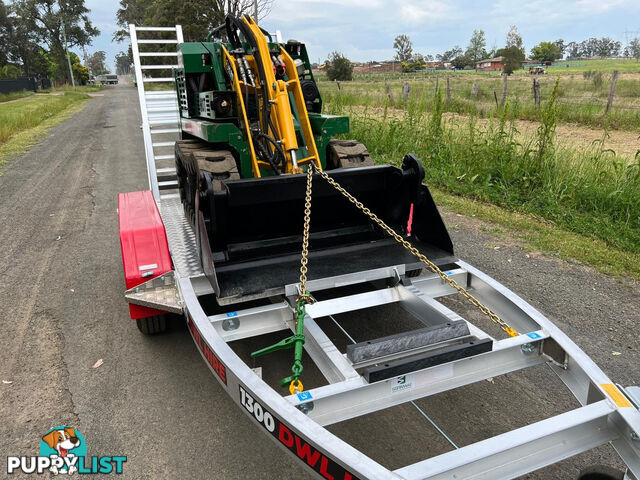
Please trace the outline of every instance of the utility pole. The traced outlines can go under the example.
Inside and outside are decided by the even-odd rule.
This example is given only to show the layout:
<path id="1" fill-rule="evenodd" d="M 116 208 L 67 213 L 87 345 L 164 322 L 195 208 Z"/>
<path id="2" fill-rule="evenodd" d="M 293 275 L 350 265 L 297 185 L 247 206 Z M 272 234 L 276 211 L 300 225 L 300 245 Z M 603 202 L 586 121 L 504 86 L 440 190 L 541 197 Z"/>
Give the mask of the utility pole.
<path id="1" fill-rule="evenodd" d="M 254 0 L 254 19 L 257 25 L 258 21 L 258 0 Z"/>
<path id="2" fill-rule="evenodd" d="M 64 22 L 61 22 L 61 29 L 67 58 L 69 71 L 70 72 L 71 80 L 72 80 L 73 90 L 76 91 L 76 87 L 72 69 L 69 52 L 67 44 L 66 32 L 65 29 Z"/>

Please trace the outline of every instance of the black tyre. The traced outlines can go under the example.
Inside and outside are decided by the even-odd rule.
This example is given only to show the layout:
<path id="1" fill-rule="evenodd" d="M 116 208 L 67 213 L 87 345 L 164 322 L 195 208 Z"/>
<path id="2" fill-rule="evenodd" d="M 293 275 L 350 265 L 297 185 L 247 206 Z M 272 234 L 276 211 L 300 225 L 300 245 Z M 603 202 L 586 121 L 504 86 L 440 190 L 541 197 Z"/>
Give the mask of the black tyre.
<path id="1" fill-rule="evenodd" d="M 154 335 L 158 334 L 163 333 L 167 330 L 167 320 L 165 315 L 156 315 L 154 316 L 148 317 L 140 319 L 136 319 L 136 324 L 141 333 L 145 335 Z"/>
<path id="2" fill-rule="evenodd" d="M 623 480 L 625 475 L 623 471 L 604 465 L 593 465 L 582 470 L 578 476 L 576 480 Z"/>

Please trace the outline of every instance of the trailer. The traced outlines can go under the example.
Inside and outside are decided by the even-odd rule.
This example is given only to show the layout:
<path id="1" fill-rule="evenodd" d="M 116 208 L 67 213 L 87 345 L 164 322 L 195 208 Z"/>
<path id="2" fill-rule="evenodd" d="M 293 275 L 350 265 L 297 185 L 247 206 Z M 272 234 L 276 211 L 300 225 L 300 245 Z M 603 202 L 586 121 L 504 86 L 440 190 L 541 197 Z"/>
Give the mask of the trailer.
<path id="1" fill-rule="evenodd" d="M 292 175 L 285 200 L 300 215 L 306 238 L 315 203 L 343 198 L 344 203 L 331 204 L 337 216 L 348 205 L 387 234 L 353 248 L 336 246 L 278 257 L 277 263 L 268 258 L 221 265 L 202 257 L 216 249 L 208 245 L 203 224 L 194 223 L 181 200 L 174 162 L 177 143 L 187 121 L 180 116 L 176 91 L 145 91 L 146 83 L 175 83 L 166 70 L 180 66 L 177 52 L 139 50 L 141 44 L 183 44 L 181 27 L 130 27 L 150 190 L 119 194 L 118 205 L 121 245 L 130 313 L 144 334 L 162 332 L 172 315 L 184 321 L 204 361 L 221 387 L 261 431 L 318 478 L 341 480 L 366 479 L 511 479 L 605 444 L 611 444 L 628 468 L 623 477 L 631 480 L 640 476 L 640 387 L 616 385 L 560 328 L 512 291 L 454 254 L 452 243 L 432 201 L 415 157 L 406 156 L 401 169 L 389 166 L 368 167 L 367 182 L 354 181 L 362 167 L 325 172 L 309 168 L 306 174 Z M 414 401 L 499 376 L 546 364 L 581 405 L 555 416 L 461 447 L 451 442 L 452 450 L 391 470 L 325 428 L 400 405 L 412 405 L 431 421 Z M 408 235 L 394 234 L 383 217 L 359 201 L 363 197 L 375 205 L 377 193 L 402 177 L 402 191 L 410 191 L 405 206 L 410 204 Z M 262 218 L 236 202 L 244 190 L 269 183 L 270 179 L 234 180 L 215 212 L 240 231 L 244 222 L 260 222 Z M 264 354 L 292 348 L 307 365 L 304 385 L 295 371 L 278 385 L 281 374 L 255 364 Z M 236 345 L 245 339 L 266 346 L 270 335 L 284 330 L 292 335 L 251 355 Z M 341 317 L 358 312 L 364 319 L 359 339 L 345 329 Z M 383 329 L 367 329 L 367 314 L 386 309 L 391 319 Z M 417 233 L 429 241 L 418 246 L 411 237 L 411 222 L 419 229 L 427 222 L 430 230 Z M 237 251 L 246 252 L 255 247 L 243 238 L 232 244 Z M 254 196 L 267 204 L 274 201 L 256 189 Z M 585 478 L 618 478 L 603 472 Z M 301 255 L 309 263 L 299 267 Z"/>

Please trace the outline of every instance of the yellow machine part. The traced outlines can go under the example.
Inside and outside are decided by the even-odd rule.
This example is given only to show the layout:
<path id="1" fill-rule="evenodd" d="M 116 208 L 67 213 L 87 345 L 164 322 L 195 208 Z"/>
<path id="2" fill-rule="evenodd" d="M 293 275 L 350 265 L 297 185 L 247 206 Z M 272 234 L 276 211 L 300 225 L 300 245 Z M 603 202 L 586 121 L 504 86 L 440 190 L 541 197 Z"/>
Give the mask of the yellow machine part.
<path id="1" fill-rule="evenodd" d="M 258 26 L 250 17 L 246 16 L 242 19 L 250 29 L 256 40 L 266 78 L 262 79 L 267 87 L 265 92 L 261 97 L 272 103 L 271 112 L 271 120 L 282 142 L 283 149 L 285 153 L 285 173 L 301 173 L 301 168 L 295 169 L 291 154 L 299 148 L 294 125 L 289 93 L 292 94 L 299 117 L 304 141 L 309 153 L 307 158 L 297 159 L 298 167 L 313 162 L 317 168 L 322 169 L 299 79 L 294 61 L 282 47 L 280 55 L 283 61 L 288 81 L 277 80 L 273 70 L 267 39 Z M 239 83 L 236 76 L 236 86 L 240 103 L 243 101 Z M 255 159 L 255 154 L 252 150 L 253 161 L 256 165 L 264 163 Z M 242 111 L 246 111 L 243 105 Z M 255 57 L 251 60 L 256 61 Z"/>

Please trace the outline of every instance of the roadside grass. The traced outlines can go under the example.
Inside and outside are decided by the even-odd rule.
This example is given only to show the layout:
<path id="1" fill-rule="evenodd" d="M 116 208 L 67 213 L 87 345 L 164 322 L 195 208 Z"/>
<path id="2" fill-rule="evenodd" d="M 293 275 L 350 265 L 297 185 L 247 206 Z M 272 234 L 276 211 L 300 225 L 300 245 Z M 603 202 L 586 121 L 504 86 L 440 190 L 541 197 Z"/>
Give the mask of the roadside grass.
<path id="1" fill-rule="evenodd" d="M 602 273 L 618 277 L 626 277 L 640 282 L 640 254 L 612 247 L 602 240 L 591 238 L 569 231 L 541 218 L 506 210 L 497 206 L 476 201 L 448 193 L 436 188 L 431 190 L 436 204 L 455 213 L 467 216 L 474 216 L 478 219 L 500 227 L 492 230 L 491 234 L 498 237 L 514 238 L 521 243 L 520 247 L 527 252 L 539 251 L 572 262 L 589 265 Z"/>
<path id="2" fill-rule="evenodd" d="M 458 72 L 454 73 L 426 72 L 398 77 L 388 77 L 381 75 L 358 75 L 350 82 L 340 82 L 340 86 L 335 82 L 321 81 L 319 83 L 324 101 L 346 105 L 362 105 L 431 111 L 435 100 L 436 81 L 444 99 L 443 111 L 468 115 L 472 114 L 485 118 L 497 115 L 502 108 L 500 103 L 504 79 L 495 73 Z M 640 129 L 640 84 L 637 74 L 620 74 L 613 106 L 606 116 L 605 111 L 612 74 L 586 70 L 580 74 L 560 75 L 547 75 L 538 77 L 542 102 L 548 101 L 553 91 L 556 80 L 561 78 L 557 93 L 558 121 L 580 124 L 593 127 L 633 131 Z M 532 91 L 533 76 L 513 76 L 508 79 L 506 100 L 512 105 L 514 118 L 525 120 L 540 121 L 541 110 L 534 103 Z M 405 81 L 410 86 L 411 92 L 408 100 L 404 100 L 402 91 Z M 449 84 L 450 99 L 446 101 L 447 79 Z M 391 98 L 387 92 L 387 85 L 391 93 Z"/>
<path id="3" fill-rule="evenodd" d="M 11 101 L 26 97 L 33 95 L 34 95 L 34 92 L 25 90 L 23 90 L 19 92 L 14 92 L 7 94 L 0 94 L 0 103 Z"/>
<path id="4" fill-rule="evenodd" d="M 89 93 L 98 92 L 105 89 L 110 87 L 103 85 L 77 85 L 76 88 L 75 93 Z M 64 85 L 47 90 L 43 90 L 43 92 L 60 92 L 58 91 L 74 93 L 73 86 L 69 85 Z"/>
<path id="5" fill-rule="evenodd" d="M 5 104 L 0 104 L 0 176 L 3 166 L 12 158 L 23 153 L 31 146 L 39 142 L 49 129 L 67 119 L 84 108 L 90 97 L 85 94 L 77 93 L 65 93 L 64 95 L 50 96 L 36 96 L 17 102 Z"/>
<path id="6" fill-rule="evenodd" d="M 377 161 L 398 164 L 407 152 L 416 153 L 425 166 L 427 184 L 438 188 L 443 192 L 499 206 L 506 210 L 544 218 L 567 231 L 601 243 L 608 248 L 633 255 L 640 255 L 640 154 L 632 164 L 596 143 L 589 149 L 563 148 L 555 144 L 555 129 L 558 117 L 557 90 L 541 110 L 541 124 L 535 136 L 522 143 L 518 143 L 514 117 L 515 106 L 509 104 L 481 128 L 477 124 L 477 115 L 470 114 L 467 128 L 449 128 L 443 118 L 444 104 L 439 94 L 430 113 L 418 106 L 410 104 L 402 116 L 389 115 L 387 109 L 370 114 L 366 108 L 352 113 L 352 136 L 364 143 Z M 329 113 L 350 113 L 347 105 L 333 102 L 326 105 Z M 605 264 L 610 261 L 605 254 L 600 262 Z"/>

